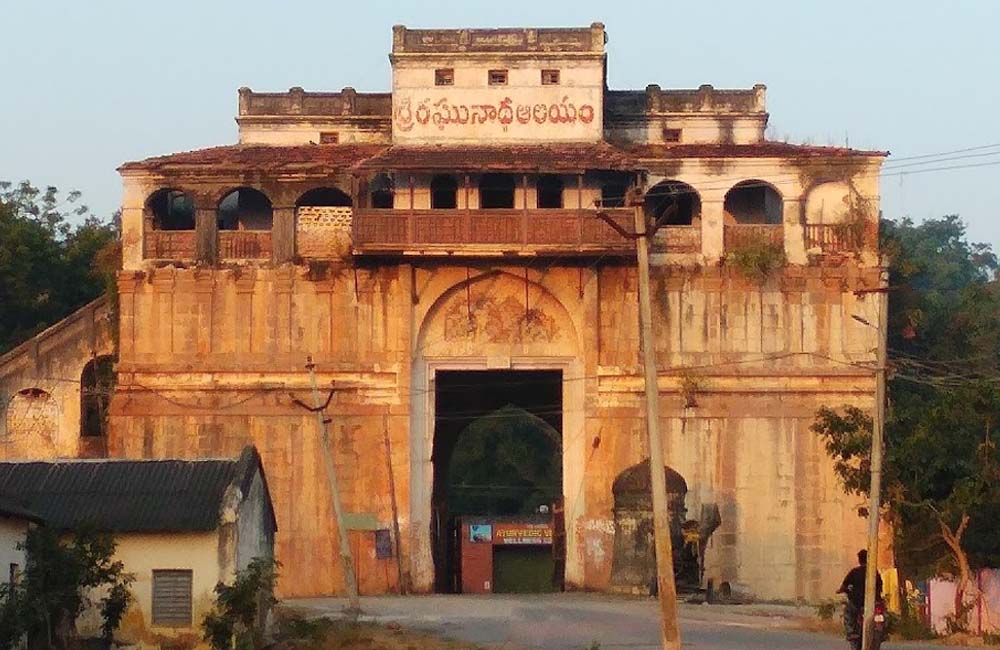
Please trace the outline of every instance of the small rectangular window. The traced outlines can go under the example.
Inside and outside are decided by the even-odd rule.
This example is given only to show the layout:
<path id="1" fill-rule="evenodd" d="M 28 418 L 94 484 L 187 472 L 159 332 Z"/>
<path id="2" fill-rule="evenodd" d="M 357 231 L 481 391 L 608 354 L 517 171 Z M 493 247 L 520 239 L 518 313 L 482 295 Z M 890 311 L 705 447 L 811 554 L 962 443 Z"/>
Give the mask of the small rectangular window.
<path id="1" fill-rule="evenodd" d="M 19 584 L 20 578 L 20 571 L 18 563 L 10 563 L 9 568 L 9 585 L 13 587 Z"/>
<path id="2" fill-rule="evenodd" d="M 339 132 L 320 132 L 320 144 L 339 144 Z"/>
<path id="3" fill-rule="evenodd" d="M 542 85 L 559 85 L 560 81 L 560 70 L 556 69 L 543 69 L 541 72 L 541 81 Z"/>
<path id="4" fill-rule="evenodd" d="M 441 68 L 435 70 L 435 86 L 449 86 L 454 85 L 454 68 Z"/>
<path id="5" fill-rule="evenodd" d="M 668 128 L 664 127 L 663 130 L 663 140 L 666 142 L 680 142 L 681 140 L 682 130 L 678 128 Z"/>
<path id="6" fill-rule="evenodd" d="M 498 69 L 494 70 L 489 70 L 488 77 L 489 85 L 507 85 L 508 81 L 508 71 L 505 69 Z"/>
<path id="7" fill-rule="evenodd" d="M 152 570 L 152 623 L 155 625 L 183 627 L 192 625 L 192 592 L 193 570 Z"/>

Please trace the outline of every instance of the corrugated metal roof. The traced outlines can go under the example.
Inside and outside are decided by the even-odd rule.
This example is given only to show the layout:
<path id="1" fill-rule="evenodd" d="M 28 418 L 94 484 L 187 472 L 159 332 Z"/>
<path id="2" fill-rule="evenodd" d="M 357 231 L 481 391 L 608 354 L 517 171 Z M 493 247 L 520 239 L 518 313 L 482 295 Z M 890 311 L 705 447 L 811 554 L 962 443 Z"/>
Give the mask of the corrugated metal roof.
<path id="1" fill-rule="evenodd" d="M 232 485 L 246 493 L 256 471 L 262 471 L 256 450 L 248 446 L 238 459 L 184 460 L 89 460 L 10 462 L 0 462 L 0 497 L 11 500 L 38 514 L 47 525 L 62 529 L 90 526 L 98 530 L 117 532 L 208 531 L 217 528 L 225 491 Z"/>
<path id="2" fill-rule="evenodd" d="M 3 517 L 41 523 L 42 519 L 38 514 L 31 511 L 24 507 L 19 503 L 7 498 L 0 497 L 0 517 Z"/>

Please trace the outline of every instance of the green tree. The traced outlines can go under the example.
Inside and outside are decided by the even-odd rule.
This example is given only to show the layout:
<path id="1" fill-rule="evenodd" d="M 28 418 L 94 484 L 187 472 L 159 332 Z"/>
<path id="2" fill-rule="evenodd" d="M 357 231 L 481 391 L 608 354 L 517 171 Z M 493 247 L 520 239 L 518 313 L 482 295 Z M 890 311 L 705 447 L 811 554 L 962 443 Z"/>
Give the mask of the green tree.
<path id="1" fill-rule="evenodd" d="M 118 627 L 131 599 L 129 588 L 133 577 L 125 572 L 123 564 L 113 558 L 116 546 L 112 535 L 81 531 L 63 541 L 54 529 L 37 526 L 29 531 L 23 544 L 27 560 L 22 580 L 16 585 L 3 585 L 0 589 L 3 605 L 0 609 L 0 650 L 7 650 L 17 646 L 22 638 L 27 638 L 30 647 L 66 649 L 72 645 L 76 635 L 75 623 L 80 614 L 90 605 L 93 594 L 104 593 L 97 603 L 102 616 L 102 635 L 108 642 Z"/>
<path id="2" fill-rule="evenodd" d="M 956 612 L 961 610 L 974 567 L 1000 565 L 1000 459 L 995 428 L 1000 418 L 1000 385 L 996 371 L 1000 363 L 1000 288 L 995 278 L 998 260 L 987 245 L 968 243 L 963 223 L 955 216 L 915 224 L 909 221 L 883 223 L 883 249 L 890 255 L 890 293 L 888 327 L 890 374 L 883 489 L 887 515 L 895 526 L 897 561 L 910 575 L 924 576 L 950 571 L 959 581 Z M 867 496 L 872 422 L 870 415 L 854 407 L 820 409 L 812 429 L 823 437 L 847 492 Z"/>
<path id="3" fill-rule="evenodd" d="M 108 285 L 109 276 L 106 270 L 95 268 L 94 261 L 100 252 L 113 245 L 117 238 L 116 219 L 106 221 L 96 218 L 81 201 L 80 192 L 70 192 L 63 198 L 56 187 L 48 187 L 43 191 L 24 181 L 16 185 L 0 181 L 0 306 L 0 354 L 52 324 L 101 294 Z"/>

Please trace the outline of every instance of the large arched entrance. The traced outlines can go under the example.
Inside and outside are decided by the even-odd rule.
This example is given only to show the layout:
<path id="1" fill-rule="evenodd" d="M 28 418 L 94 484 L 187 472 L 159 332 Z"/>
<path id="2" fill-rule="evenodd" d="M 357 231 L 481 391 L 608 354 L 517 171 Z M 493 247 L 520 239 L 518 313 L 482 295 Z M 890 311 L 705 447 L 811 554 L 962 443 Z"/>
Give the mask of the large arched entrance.
<path id="1" fill-rule="evenodd" d="M 526 278 L 492 270 L 441 287 L 439 295 L 422 316 L 414 347 L 411 401 L 411 574 L 416 590 L 455 591 L 458 570 L 454 550 L 458 541 L 455 517 L 470 514 L 510 516 L 558 512 L 552 520 L 556 534 L 551 545 L 556 581 L 582 585 L 583 558 L 576 559 L 573 536 L 564 536 L 584 511 L 582 492 L 585 438 L 583 431 L 583 367 L 575 323 L 562 303 L 544 287 Z"/>

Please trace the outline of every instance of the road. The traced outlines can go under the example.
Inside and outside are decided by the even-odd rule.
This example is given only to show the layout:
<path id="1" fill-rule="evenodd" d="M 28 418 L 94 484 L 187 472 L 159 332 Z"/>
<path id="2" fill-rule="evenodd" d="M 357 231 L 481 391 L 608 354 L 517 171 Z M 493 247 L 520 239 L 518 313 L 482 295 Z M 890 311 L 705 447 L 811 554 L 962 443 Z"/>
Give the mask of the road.
<path id="1" fill-rule="evenodd" d="M 363 620 L 390 622 L 480 644 L 515 649 L 581 650 L 596 642 L 602 650 L 614 648 L 642 650 L 659 648 L 658 608 L 655 601 L 622 598 L 593 594 L 554 594 L 550 595 L 377 597 L 362 599 Z M 784 608 L 781 615 L 768 615 L 767 608 L 683 604 L 679 607 L 684 648 L 711 650 L 843 650 L 848 646 L 841 637 L 798 630 L 799 622 L 788 615 L 795 608 Z M 340 599 L 299 599 L 285 603 L 310 615 L 340 616 L 347 601 Z M 882 647 L 919 650 L 942 647 L 935 644 L 892 643 Z"/>

